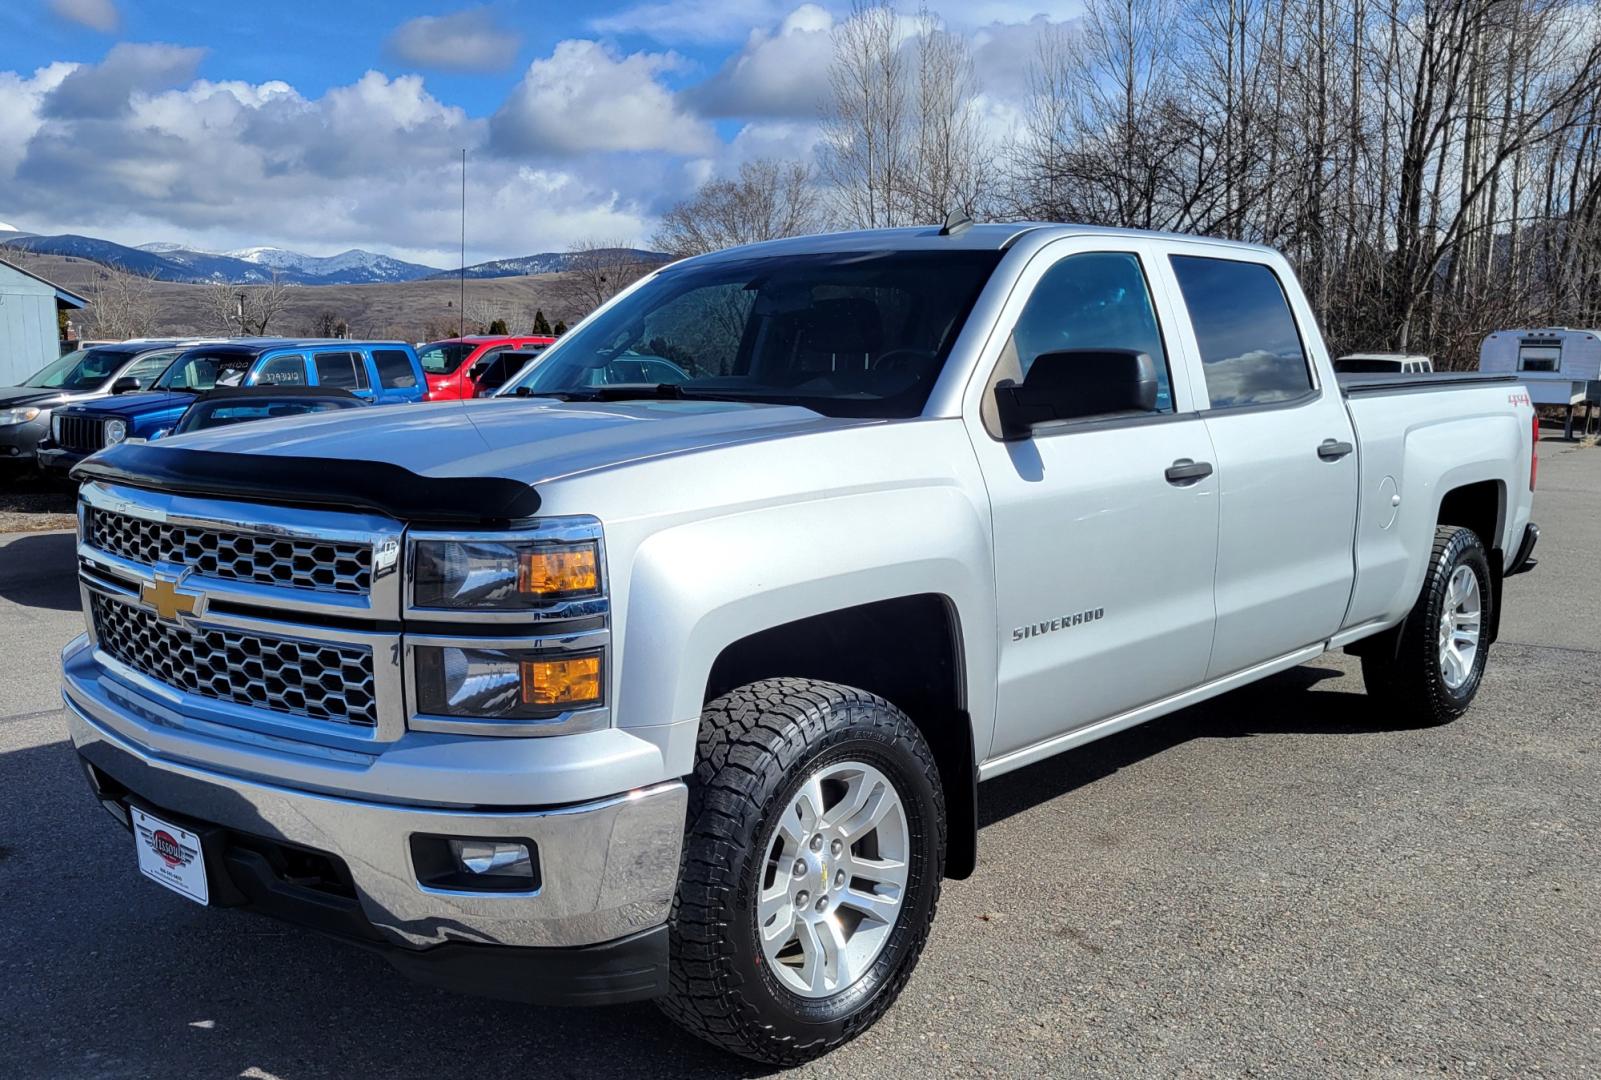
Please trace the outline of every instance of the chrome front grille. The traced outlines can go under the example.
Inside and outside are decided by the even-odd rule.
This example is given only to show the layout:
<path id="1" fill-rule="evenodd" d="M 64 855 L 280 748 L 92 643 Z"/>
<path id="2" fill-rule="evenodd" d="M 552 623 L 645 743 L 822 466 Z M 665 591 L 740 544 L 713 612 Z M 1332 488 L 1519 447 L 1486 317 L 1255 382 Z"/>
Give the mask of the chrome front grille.
<path id="1" fill-rule="evenodd" d="M 92 452 L 104 448 L 104 421 L 95 418 L 63 415 L 56 418 L 59 425 L 57 441 L 63 448 L 79 452 Z"/>
<path id="2" fill-rule="evenodd" d="M 159 563 L 189 567 L 202 576 L 276 586 L 360 595 L 370 593 L 372 577 L 370 544 L 279 537 L 149 520 L 90 506 L 86 510 L 85 533 L 89 545 L 110 554 L 149 566 Z"/>
<path id="3" fill-rule="evenodd" d="M 89 594 L 90 612 L 99 647 L 127 667 L 178 690 L 222 701 L 362 728 L 377 726 L 377 704 L 372 648 L 267 635 L 209 625 L 165 622 L 143 607 L 98 593 Z"/>

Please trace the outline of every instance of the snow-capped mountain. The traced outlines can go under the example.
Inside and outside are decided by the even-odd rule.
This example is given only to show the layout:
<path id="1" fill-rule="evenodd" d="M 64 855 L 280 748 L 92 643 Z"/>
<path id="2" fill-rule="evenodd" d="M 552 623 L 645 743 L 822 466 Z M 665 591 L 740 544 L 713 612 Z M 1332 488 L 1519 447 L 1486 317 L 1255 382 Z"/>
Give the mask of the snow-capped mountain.
<path id="1" fill-rule="evenodd" d="M 283 274 L 304 276 L 309 282 L 349 284 L 354 283 L 408 281 L 438 273 L 437 268 L 411 263 L 359 249 L 352 249 L 333 256 L 319 257 L 270 246 L 257 246 L 224 253 L 226 257 L 278 271 Z"/>
<path id="2" fill-rule="evenodd" d="M 508 277 L 561 272 L 571 268 L 575 256 L 565 252 L 546 252 L 527 256 L 492 261 L 470 265 L 465 270 L 465 276 L 472 279 Z M 623 249 L 626 254 L 641 263 L 652 266 L 670 260 L 666 254 L 635 249 Z M 445 270 L 433 273 L 432 278 L 453 278 L 462 272 L 458 270 Z"/>

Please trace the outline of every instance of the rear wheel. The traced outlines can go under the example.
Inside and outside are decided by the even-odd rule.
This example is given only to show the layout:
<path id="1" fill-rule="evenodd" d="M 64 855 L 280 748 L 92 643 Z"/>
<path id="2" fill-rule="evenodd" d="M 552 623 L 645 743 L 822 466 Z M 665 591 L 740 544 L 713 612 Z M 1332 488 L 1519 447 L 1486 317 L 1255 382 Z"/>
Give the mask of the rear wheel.
<path id="1" fill-rule="evenodd" d="M 819 1056 L 869 1027 L 896 999 L 918 960 L 934 915 L 943 869 L 945 835 L 942 794 L 934 757 L 916 726 L 889 702 L 852 688 L 796 678 L 753 683 L 709 704 L 703 714 L 698 759 L 686 831 L 684 867 L 671 928 L 672 986 L 660 1007 L 697 1036 L 736 1054 L 775 1064 L 793 1064 Z"/>
<path id="2" fill-rule="evenodd" d="M 1367 691 L 1403 716 L 1441 724 L 1460 716 L 1469 707 L 1480 685 L 1488 653 L 1487 628 L 1491 622 L 1493 598 L 1488 557 L 1480 539 L 1470 529 L 1441 525 L 1436 532 L 1428 577 L 1411 614 L 1400 629 L 1362 655 L 1362 668 Z"/>

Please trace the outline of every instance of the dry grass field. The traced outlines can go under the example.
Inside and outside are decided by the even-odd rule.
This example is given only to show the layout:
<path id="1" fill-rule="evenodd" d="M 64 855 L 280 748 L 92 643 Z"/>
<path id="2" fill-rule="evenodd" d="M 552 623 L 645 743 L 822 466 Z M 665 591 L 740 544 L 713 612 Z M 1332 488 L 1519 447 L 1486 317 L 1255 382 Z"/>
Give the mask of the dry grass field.
<path id="1" fill-rule="evenodd" d="M 458 322 L 460 287 L 457 281 L 432 280 L 389 284 L 291 287 L 289 305 L 268 327 L 271 334 L 308 335 L 316 332 L 318 317 L 326 312 L 347 323 L 352 336 L 416 340 L 455 335 Z M 493 318 L 505 318 L 512 332 L 528 332 L 537 308 L 553 323 L 561 319 L 571 324 L 586 309 L 560 274 L 466 281 L 467 331 L 471 333 Z M 208 286 L 155 281 L 147 283 L 154 312 L 151 334 L 226 332 L 208 308 Z M 111 271 L 89 260 L 58 256 L 30 256 L 20 259 L 8 252 L 7 258 L 71 291 L 92 298 L 99 282 Z"/>

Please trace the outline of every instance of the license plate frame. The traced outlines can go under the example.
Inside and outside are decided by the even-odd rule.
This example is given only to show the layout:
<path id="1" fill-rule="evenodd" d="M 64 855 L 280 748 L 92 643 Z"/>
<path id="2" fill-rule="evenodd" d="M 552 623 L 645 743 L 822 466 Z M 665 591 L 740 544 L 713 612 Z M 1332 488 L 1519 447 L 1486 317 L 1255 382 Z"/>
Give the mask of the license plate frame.
<path id="1" fill-rule="evenodd" d="M 204 847 L 199 835 L 154 815 L 132 804 L 129 808 L 139 870 L 146 877 L 201 906 L 209 906 L 209 888 Z"/>

